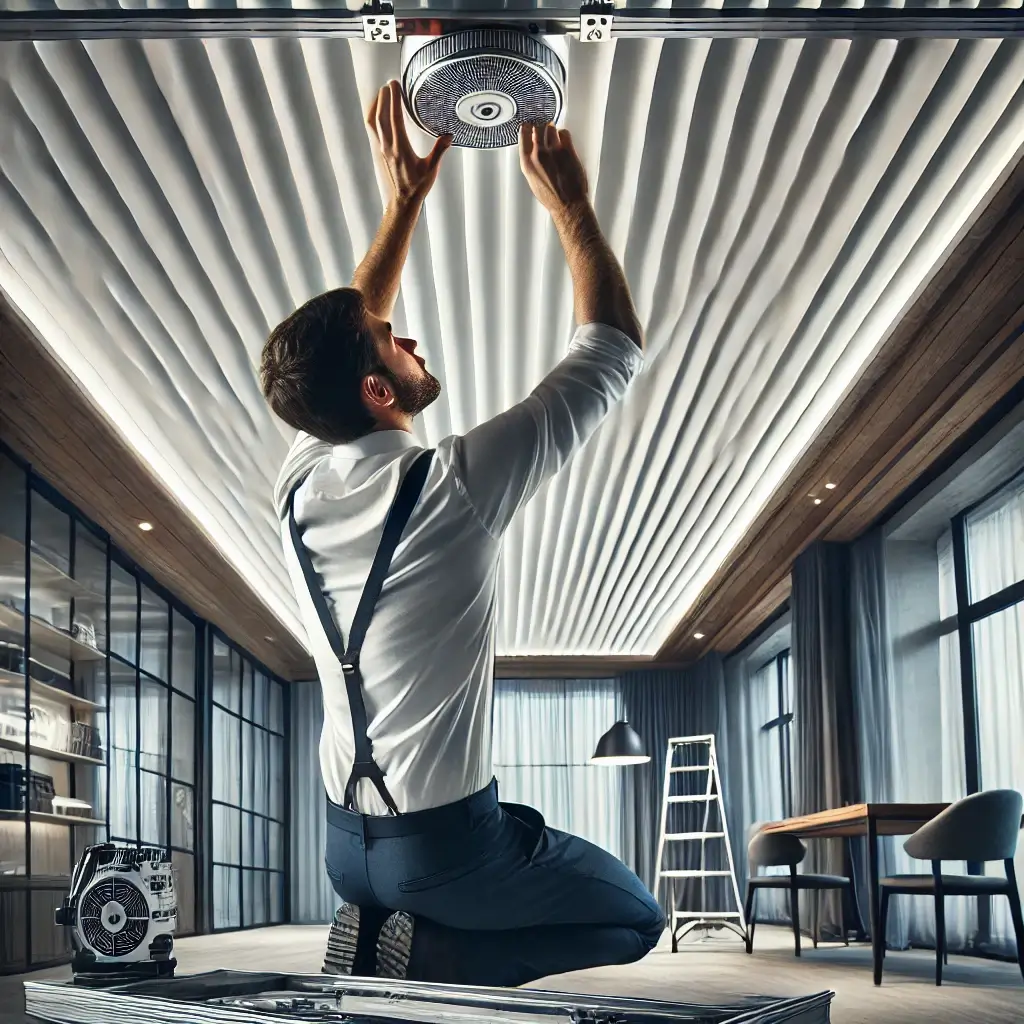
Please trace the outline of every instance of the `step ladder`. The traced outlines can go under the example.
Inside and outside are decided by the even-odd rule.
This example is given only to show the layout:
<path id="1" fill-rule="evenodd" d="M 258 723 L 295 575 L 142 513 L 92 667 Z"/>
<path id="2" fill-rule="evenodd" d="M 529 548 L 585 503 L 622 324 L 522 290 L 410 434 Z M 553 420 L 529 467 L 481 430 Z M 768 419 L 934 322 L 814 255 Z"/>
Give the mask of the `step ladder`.
<path id="1" fill-rule="evenodd" d="M 694 929 L 727 928 L 746 941 L 746 929 L 724 809 L 714 735 L 671 738 L 668 742 L 654 891 L 660 901 L 662 883 L 666 885 L 669 897 L 663 902 L 672 938 L 672 951 L 677 952 L 680 939 Z M 709 878 L 730 879 L 724 906 L 708 907 L 707 882 Z M 666 867 L 666 858 L 679 849 L 693 853 L 684 860 L 691 864 L 696 861 L 695 843 L 700 843 L 699 867 Z M 684 891 L 691 890 L 682 908 L 676 889 L 681 880 L 700 879 L 699 901 L 693 899 L 692 886 L 682 885 Z M 722 844 L 716 848 L 725 855 L 714 858 L 709 868 L 709 844 Z M 688 786 L 689 792 L 679 793 L 676 782 L 691 779 L 698 784 Z M 692 828 L 695 812 L 700 812 L 701 826 Z"/>

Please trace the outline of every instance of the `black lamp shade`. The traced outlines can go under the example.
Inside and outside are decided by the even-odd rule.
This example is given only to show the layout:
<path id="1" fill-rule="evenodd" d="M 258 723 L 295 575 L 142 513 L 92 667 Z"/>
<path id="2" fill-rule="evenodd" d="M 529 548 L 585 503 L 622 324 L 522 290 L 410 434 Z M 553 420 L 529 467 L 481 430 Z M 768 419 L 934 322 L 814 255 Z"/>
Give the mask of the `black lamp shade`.
<path id="1" fill-rule="evenodd" d="M 592 763 L 607 765 L 632 765 L 646 763 L 651 759 L 644 749 L 642 740 L 635 730 L 625 721 L 618 721 L 599 739 Z"/>

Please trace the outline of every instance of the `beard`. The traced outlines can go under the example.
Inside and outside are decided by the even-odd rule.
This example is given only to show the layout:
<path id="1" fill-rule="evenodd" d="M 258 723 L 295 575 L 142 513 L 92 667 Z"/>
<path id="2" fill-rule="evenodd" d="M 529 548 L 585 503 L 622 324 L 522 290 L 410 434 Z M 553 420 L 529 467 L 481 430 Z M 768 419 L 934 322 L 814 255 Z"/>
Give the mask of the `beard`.
<path id="1" fill-rule="evenodd" d="M 431 374 L 424 369 L 421 374 L 414 376 L 404 376 L 390 375 L 396 398 L 396 405 L 401 412 L 411 417 L 419 415 L 439 397 L 441 392 L 440 382 Z"/>

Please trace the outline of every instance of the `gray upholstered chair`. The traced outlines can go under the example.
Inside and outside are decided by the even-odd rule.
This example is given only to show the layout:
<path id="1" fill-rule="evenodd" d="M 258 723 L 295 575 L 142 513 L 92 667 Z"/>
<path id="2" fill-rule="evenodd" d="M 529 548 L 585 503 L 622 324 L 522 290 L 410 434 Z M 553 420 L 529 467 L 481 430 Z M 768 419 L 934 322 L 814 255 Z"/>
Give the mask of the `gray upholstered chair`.
<path id="1" fill-rule="evenodd" d="M 1018 963 L 1024 976 L 1024 925 L 1013 861 L 1019 835 L 1024 798 L 1015 790 L 991 790 L 970 796 L 953 804 L 913 834 L 903 846 L 912 858 L 931 862 L 932 874 L 896 876 L 882 879 L 879 926 L 883 941 L 877 945 L 878 952 L 875 964 L 875 982 L 880 983 L 889 898 L 895 894 L 918 895 L 930 894 L 934 896 L 936 924 L 936 985 L 941 985 L 943 964 L 946 952 L 944 906 L 944 896 L 1004 895 L 1009 899 L 1017 946 Z M 1004 861 L 1005 876 L 946 875 L 941 872 L 942 861 L 963 861 L 981 863 L 998 860 Z"/>
<path id="2" fill-rule="evenodd" d="M 850 889 L 851 880 L 844 876 L 817 874 L 799 874 L 796 869 L 806 856 L 806 846 L 800 838 L 789 834 L 756 832 L 748 845 L 749 876 L 746 887 L 744 915 L 747 922 L 746 952 L 752 953 L 755 922 L 753 914 L 756 891 L 763 889 L 784 889 L 789 891 L 796 957 L 801 956 L 801 944 L 798 894 L 800 890 L 813 890 Z M 789 874 L 758 874 L 759 868 L 784 865 L 789 868 Z M 815 920 L 812 935 L 815 948 L 818 942 L 817 900 L 815 906 Z"/>

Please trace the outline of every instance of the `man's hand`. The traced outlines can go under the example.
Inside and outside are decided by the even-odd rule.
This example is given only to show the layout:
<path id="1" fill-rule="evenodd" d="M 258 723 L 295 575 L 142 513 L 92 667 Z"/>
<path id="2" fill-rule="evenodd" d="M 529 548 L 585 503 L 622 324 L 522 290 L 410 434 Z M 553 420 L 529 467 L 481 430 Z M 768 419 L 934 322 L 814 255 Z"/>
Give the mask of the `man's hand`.
<path id="1" fill-rule="evenodd" d="M 366 125 L 374 146 L 375 154 L 391 186 L 392 198 L 400 203 L 423 201 L 435 182 L 443 155 L 451 146 L 452 138 L 448 136 L 439 137 L 428 156 L 420 157 L 412 147 L 405 124 L 403 100 L 399 81 L 392 80 L 380 90 L 367 112 Z"/>
<path id="2" fill-rule="evenodd" d="M 520 133 L 520 165 L 534 195 L 543 206 L 554 216 L 581 205 L 588 204 L 588 182 L 586 172 L 576 152 L 569 131 L 556 129 L 553 124 L 538 126 L 523 123 Z"/>

